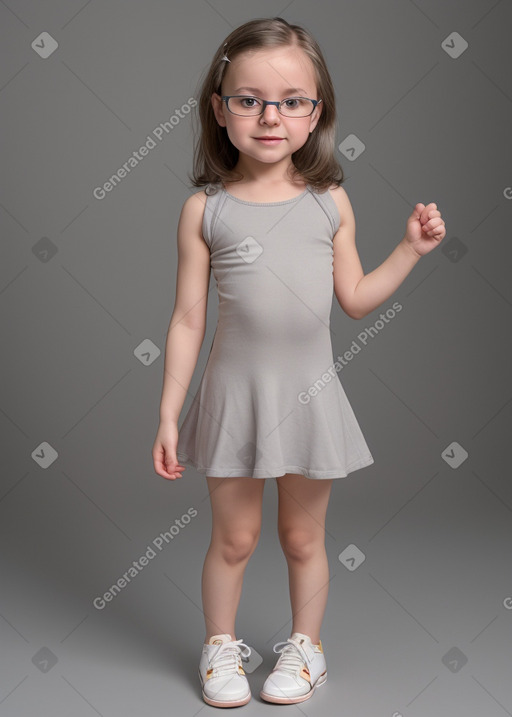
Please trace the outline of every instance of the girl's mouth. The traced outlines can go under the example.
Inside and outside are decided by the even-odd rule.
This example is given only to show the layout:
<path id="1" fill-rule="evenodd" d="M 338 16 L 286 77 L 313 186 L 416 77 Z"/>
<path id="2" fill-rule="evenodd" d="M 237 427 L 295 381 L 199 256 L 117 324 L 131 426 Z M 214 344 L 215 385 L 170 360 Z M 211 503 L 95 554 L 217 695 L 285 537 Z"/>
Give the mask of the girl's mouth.
<path id="1" fill-rule="evenodd" d="M 259 137 L 254 138 L 256 139 L 262 143 L 270 146 L 279 144 L 285 138 Z"/>

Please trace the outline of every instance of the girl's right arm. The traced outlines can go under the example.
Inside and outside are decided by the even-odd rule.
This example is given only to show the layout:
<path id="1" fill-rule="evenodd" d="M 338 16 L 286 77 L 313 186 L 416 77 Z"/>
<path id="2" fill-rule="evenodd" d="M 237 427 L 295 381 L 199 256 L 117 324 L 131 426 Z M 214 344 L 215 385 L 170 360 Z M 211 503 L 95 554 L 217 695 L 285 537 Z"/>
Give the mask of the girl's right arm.
<path id="1" fill-rule="evenodd" d="M 176 453 L 178 437 L 178 421 L 195 368 L 206 330 L 206 316 L 210 274 L 210 251 L 202 236 L 202 222 L 206 197 L 205 192 L 197 192 L 186 200 L 181 211 L 177 233 L 178 261 L 175 306 L 171 318 L 166 342 L 163 386 L 160 407 L 160 422 L 152 453 L 156 473 L 170 480 L 180 477 L 185 467 L 178 464 Z"/>

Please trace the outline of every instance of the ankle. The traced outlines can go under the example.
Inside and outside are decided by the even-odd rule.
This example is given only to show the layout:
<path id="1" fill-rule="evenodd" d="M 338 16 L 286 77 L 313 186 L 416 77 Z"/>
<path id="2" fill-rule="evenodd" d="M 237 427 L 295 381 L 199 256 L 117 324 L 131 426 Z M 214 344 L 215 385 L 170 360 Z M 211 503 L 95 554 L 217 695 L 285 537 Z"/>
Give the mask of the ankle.
<path id="1" fill-rule="evenodd" d="M 320 642 L 320 640 L 319 636 L 312 635 L 311 633 L 304 633 L 303 631 L 299 631 L 297 632 L 302 632 L 302 634 L 305 634 L 309 636 L 312 644 L 317 646 Z M 294 631 L 293 630 L 292 635 Z M 318 639 L 313 639 L 316 638 Z"/>
<path id="2" fill-rule="evenodd" d="M 229 634 L 231 638 L 232 641 L 236 641 L 237 638 L 236 637 L 233 633 L 212 633 L 211 635 L 207 635 L 204 641 L 204 644 L 208 644 L 212 636 L 218 634 Z"/>

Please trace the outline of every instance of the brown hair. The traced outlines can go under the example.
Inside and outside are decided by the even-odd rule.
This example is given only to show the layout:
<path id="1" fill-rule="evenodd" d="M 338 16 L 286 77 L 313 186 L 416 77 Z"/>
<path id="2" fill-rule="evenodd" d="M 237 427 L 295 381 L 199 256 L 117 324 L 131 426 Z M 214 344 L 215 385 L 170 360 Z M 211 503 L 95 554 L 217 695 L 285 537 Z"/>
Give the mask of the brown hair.
<path id="1" fill-rule="evenodd" d="M 195 142 L 193 175 L 189 178 L 196 187 L 211 183 L 240 181 L 244 177 L 233 170 L 238 160 L 239 151 L 230 141 L 225 127 L 221 127 L 216 120 L 211 103 L 212 93 L 222 94 L 221 85 L 228 63 L 222 60 L 224 54 L 231 60 L 245 51 L 272 47 L 293 46 L 301 48 L 311 60 L 315 72 L 318 95 L 322 100 L 322 110 L 317 125 L 303 146 L 292 154 L 293 178 L 300 177 L 317 192 L 323 192 L 334 184 L 341 185 L 344 180 L 343 170 L 334 155 L 336 120 L 335 93 L 325 60 L 318 44 L 308 31 L 298 25 L 292 25 L 280 17 L 252 19 L 234 30 L 219 47 L 214 57 L 200 88 L 198 107 L 201 130 Z M 191 117 L 194 124 L 195 112 Z"/>

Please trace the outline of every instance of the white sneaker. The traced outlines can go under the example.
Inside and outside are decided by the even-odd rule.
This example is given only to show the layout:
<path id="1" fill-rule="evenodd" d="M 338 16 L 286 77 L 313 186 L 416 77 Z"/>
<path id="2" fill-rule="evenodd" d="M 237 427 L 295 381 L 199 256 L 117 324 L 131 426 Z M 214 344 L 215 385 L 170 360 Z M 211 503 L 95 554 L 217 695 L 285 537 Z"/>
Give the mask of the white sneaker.
<path id="1" fill-rule="evenodd" d="M 296 632 L 287 641 L 274 644 L 274 652 L 282 652 L 273 671 L 267 678 L 260 693 L 260 697 L 266 701 L 281 704 L 291 704 L 305 701 L 312 696 L 316 688 L 325 682 L 327 678 L 326 664 L 321 641 L 316 646 L 307 635 Z"/>
<path id="2" fill-rule="evenodd" d="M 242 655 L 247 658 L 251 653 L 251 648 L 240 639 L 233 642 L 230 634 L 219 634 L 211 637 L 208 644 L 204 644 L 200 660 L 198 672 L 202 687 L 202 695 L 205 703 L 218 707 L 234 707 L 246 704 L 251 698 L 251 691 L 242 664 Z M 242 652 L 245 647 L 249 651 L 246 653 Z"/>

